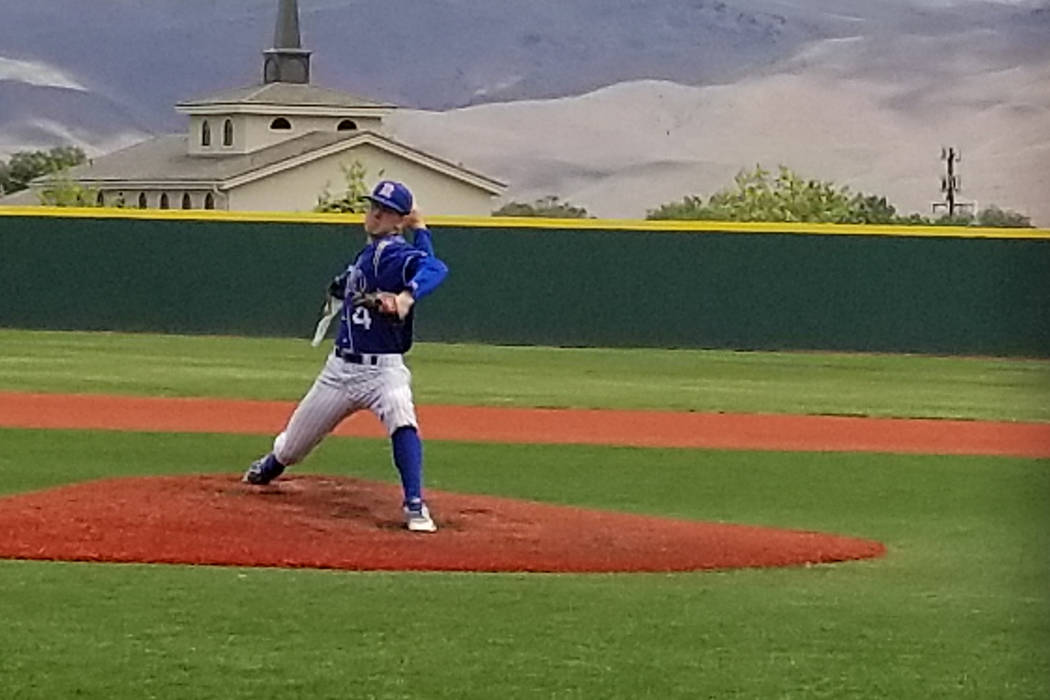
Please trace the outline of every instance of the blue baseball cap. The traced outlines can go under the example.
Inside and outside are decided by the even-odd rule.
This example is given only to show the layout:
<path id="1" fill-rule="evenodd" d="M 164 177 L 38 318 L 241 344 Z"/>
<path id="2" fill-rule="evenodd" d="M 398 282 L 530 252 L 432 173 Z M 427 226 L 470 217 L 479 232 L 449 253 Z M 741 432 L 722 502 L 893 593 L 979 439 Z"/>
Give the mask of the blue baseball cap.
<path id="1" fill-rule="evenodd" d="M 366 196 L 368 200 L 393 210 L 403 215 L 409 214 L 413 207 L 413 196 L 405 185 L 397 181 L 385 180 L 378 183 L 371 194 Z"/>

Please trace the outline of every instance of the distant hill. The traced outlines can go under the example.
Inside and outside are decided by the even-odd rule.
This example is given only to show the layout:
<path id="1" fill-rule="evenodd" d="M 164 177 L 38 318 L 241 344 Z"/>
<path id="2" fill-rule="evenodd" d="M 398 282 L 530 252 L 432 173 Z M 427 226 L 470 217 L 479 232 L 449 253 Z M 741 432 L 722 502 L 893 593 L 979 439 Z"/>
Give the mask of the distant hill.
<path id="1" fill-rule="evenodd" d="M 778 74 L 740 81 L 729 86 L 695 87 L 660 81 L 627 82 L 578 97 L 496 104 L 439 112 L 401 110 L 390 118 L 391 127 L 409 142 L 467 163 L 513 184 L 507 198 L 528 201 L 553 193 L 606 218 L 639 218 L 658 205 L 697 193 L 705 197 L 730 184 L 736 171 L 760 163 L 771 169 L 783 163 L 806 177 L 832 180 L 868 194 L 886 195 L 902 212 L 930 213 L 931 202 L 939 200 L 940 146 L 947 144 L 962 146 L 962 200 L 1026 211 L 1039 225 L 1050 226 L 1050 65 L 1041 69 L 990 74 L 954 92 L 961 101 L 971 89 L 979 94 L 997 90 L 999 102 L 992 108 L 945 119 L 937 102 L 915 112 L 901 112 L 892 105 L 913 88 L 816 75 Z"/>
<path id="2" fill-rule="evenodd" d="M 706 187 L 758 159 L 767 164 L 780 160 L 825 177 L 845 176 L 870 190 L 887 192 L 911 177 L 926 178 L 926 153 L 951 139 L 1004 175 L 999 182 L 984 178 L 977 163 L 963 165 L 973 191 L 987 182 L 980 199 L 1023 208 L 1028 200 L 1006 179 L 1046 167 L 1036 122 L 1045 106 L 1045 67 L 1050 64 L 1050 2 L 961 0 L 653 0 L 531 0 L 525 4 L 479 0 L 300 0 L 304 44 L 314 52 L 314 82 L 416 109 L 394 121 L 406 139 L 511 180 L 512 194 L 549 193 L 590 198 L 595 212 L 640 211 L 660 203 L 641 191 L 671 174 Z M 0 0 L 0 156 L 19 148 L 74 142 L 95 154 L 147 136 L 182 129 L 185 120 L 171 108 L 178 100 L 259 81 L 261 53 L 271 42 L 277 0 L 153 0 L 136 4 L 121 0 Z M 917 182 L 907 200 L 918 206 L 929 197 Z M 820 137 L 830 131 L 840 143 L 829 149 Z M 595 124 L 606 139 L 591 139 L 586 125 Z M 666 81 L 658 98 L 650 81 Z M 1026 99 L 1021 81 L 1034 79 Z M 824 110 L 813 109 L 814 99 L 826 100 Z"/>
<path id="3" fill-rule="evenodd" d="M 149 127 L 138 120 L 118 104 L 97 93 L 66 87 L 30 84 L 22 81 L 0 80 L 0 153 L 29 149 L 41 149 L 56 145 L 78 145 L 94 153 L 110 151 L 142 140 L 151 134 Z"/>
<path id="4" fill-rule="evenodd" d="M 525 4 L 483 0 L 400 0 L 396 5 L 380 0 L 301 0 L 303 41 L 315 54 L 315 79 L 330 86 L 418 108 L 443 109 L 480 102 L 572 95 L 627 79 L 657 77 L 693 84 L 715 82 L 790 54 L 799 43 L 834 31 L 835 22 L 787 3 L 754 0 L 726 3 L 715 0 L 651 0 L 610 3 L 605 0 L 531 0 Z M 255 81 L 261 70 L 260 52 L 271 43 L 277 0 L 152 0 L 143 4 L 110 0 L 45 0 L 29 3 L 6 0 L 0 30 L 0 56 L 41 61 L 72 73 L 85 85 L 118 101 L 132 99 L 148 112 L 168 120 L 171 104 L 185 96 Z"/>
<path id="5" fill-rule="evenodd" d="M 996 54 L 1019 57 L 1045 49 L 1049 21 L 1044 3 L 955 2 L 920 5 L 918 0 L 656 0 L 533 0 L 521 3 L 460 0 L 300 0 L 305 47 L 314 51 L 315 80 L 321 84 L 417 108 L 436 110 L 486 102 L 570 96 L 627 80 L 662 79 L 689 85 L 728 83 L 792 56 L 806 43 L 829 38 L 911 36 L 937 38 L 967 35 L 978 30 L 999 39 Z M 1 0 L 0 58 L 27 60 L 58 67 L 84 85 L 164 130 L 180 123 L 170 107 L 181 98 L 257 81 L 261 70 L 260 52 L 271 45 L 277 0 L 155 0 L 131 3 L 121 0 L 39 0 L 35 2 Z M 923 55 L 879 55 L 875 67 L 915 69 L 940 59 L 930 49 Z"/>

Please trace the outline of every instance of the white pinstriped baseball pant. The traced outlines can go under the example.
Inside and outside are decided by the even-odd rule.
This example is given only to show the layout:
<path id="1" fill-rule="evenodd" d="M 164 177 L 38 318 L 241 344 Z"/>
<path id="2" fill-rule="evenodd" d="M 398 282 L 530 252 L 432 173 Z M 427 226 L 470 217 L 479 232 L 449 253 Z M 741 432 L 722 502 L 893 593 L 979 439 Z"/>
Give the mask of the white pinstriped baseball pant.
<path id="1" fill-rule="evenodd" d="M 418 427 L 411 389 L 411 373 L 400 355 L 379 355 L 377 365 L 350 363 L 336 356 L 333 351 L 311 388 L 297 406 L 284 430 L 274 439 L 273 452 L 276 459 L 288 467 L 304 459 L 311 450 L 343 420 L 358 410 L 368 409 L 378 417 L 391 436 L 398 428 L 407 426 Z"/>

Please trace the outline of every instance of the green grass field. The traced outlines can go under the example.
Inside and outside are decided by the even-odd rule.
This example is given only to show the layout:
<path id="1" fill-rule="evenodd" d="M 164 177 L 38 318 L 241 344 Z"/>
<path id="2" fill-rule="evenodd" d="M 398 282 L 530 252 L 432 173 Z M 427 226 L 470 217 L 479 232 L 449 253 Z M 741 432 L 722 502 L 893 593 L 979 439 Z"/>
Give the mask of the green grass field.
<path id="1" fill-rule="evenodd" d="M 548 407 L 649 409 L 1050 421 L 1050 361 L 984 358 L 634 349 L 580 349 L 422 344 L 410 353 L 418 403 Z M 0 390 L 176 396 L 206 396 L 295 400 L 305 394 L 328 349 L 311 347 L 304 340 L 133 334 L 29 332 L 0 329 Z"/>
<path id="2" fill-rule="evenodd" d="M 0 561 L 0 697 L 25 698 L 1044 698 L 1050 695 L 1050 461 L 999 458 L 480 444 L 427 441 L 427 480 L 432 487 L 669 516 L 823 530 L 880 539 L 890 548 L 884 559 L 831 566 L 668 575 L 530 575 L 386 573 Z M 422 345 L 412 354 L 419 399 L 428 402 L 975 417 L 1046 421 L 1047 362 L 847 355 L 569 350 Z M 0 390 L 296 398 L 319 368 L 321 352 L 296 341 L 0 332 Z M 0 493 L 15 493 L 104 476 L 237 471 L 269 445 L 265 436 L 0 430 Z M 301 469 L 394 481 L 385 440 L 329 439 Z"/>

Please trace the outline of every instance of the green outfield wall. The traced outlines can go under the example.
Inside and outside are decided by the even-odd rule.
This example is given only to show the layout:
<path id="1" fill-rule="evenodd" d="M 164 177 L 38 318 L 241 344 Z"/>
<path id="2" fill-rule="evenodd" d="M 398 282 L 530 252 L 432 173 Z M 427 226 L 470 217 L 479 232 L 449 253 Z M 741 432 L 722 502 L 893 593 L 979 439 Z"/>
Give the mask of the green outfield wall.
<path id="1" fill-rule="evenodd" d="M 627 346 L 874 351 L 1050 357 L 1050 231 L 717 224 L 650 222 L 463 219 L 433 219 L 436 250 L 452 269 L 445 286 L 419 306 L 418 337 L 423 340 L 576 346 Z M 43 329 L 86 329 L 183 333 L 311 336 L 327 282 L 365 241 L 359 218 L 340 216 L 74 210 L 10 209 L 0 212 L 0 327 Z"/>

